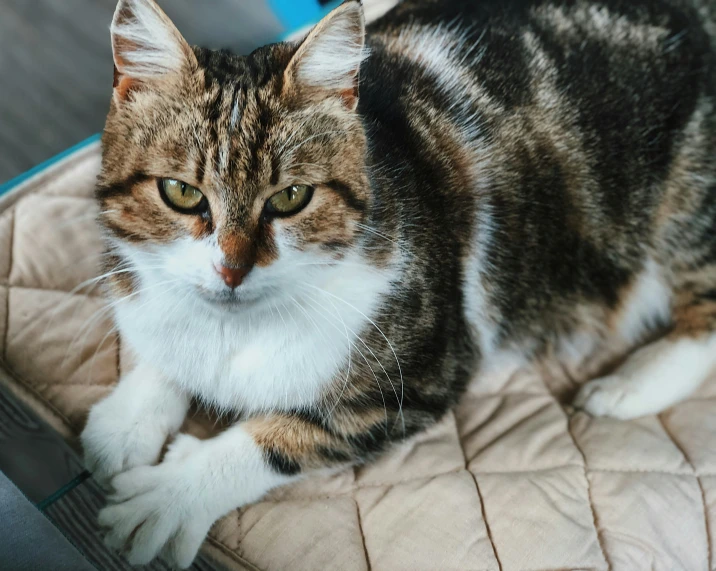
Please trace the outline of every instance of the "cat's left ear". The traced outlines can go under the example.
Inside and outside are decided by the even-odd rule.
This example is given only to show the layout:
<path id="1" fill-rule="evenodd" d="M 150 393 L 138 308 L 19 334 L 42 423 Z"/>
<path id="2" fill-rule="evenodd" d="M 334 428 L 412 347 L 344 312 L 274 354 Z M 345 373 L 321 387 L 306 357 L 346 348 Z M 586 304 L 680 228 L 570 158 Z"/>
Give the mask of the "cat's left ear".
<path id="1" fill-rule="evenodd" d="M 365 47 L 365 25 L 362 5 L 359 0 L 348 0 L 332 11 L 315 26 L 303 41 L 287 66 L 284 77 L 284 93 L 296 92 L 310 96 L 339 96 L 348 109 L 355 110 L 358 100 L 358 75 L 361 63 L 368 53 Z"/>
<path id="2" fill-rule="evenodd" d="M 114 63 L 114 96 L 119 103 L 126 98 L 132 89 L 164 80 L 175 78 L 190 72 L 197 67 L 197 60 L 191 48 L 171 21 L 154 0 L 119 0 L 114 15 L 110 29 Z"/>

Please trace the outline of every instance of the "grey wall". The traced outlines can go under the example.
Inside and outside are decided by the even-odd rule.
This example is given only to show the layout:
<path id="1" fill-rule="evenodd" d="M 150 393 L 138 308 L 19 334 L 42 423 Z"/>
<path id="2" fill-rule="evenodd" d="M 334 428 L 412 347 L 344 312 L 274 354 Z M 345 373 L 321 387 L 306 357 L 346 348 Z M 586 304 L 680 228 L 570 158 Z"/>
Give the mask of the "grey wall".
<path id="1" fill-rule="evenodd" d="M 108 29 L 117 0 L 0 0 L 0 184 L 102 129 L 111 92 L 112 64 Z M 283 30 L 263 0 L 158 0 L 163 8 L 174 21 L 190 43 L 231 49 L 246 54 L 259 45 L 275 40 Z"/>

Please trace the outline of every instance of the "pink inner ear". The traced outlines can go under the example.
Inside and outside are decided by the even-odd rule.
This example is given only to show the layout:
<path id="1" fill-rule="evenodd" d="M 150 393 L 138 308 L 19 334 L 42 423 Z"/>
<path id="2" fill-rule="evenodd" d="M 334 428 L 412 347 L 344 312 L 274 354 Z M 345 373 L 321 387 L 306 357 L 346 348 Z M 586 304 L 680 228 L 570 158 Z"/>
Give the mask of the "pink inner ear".
<path id="1" fill-rule="evenodd" d="M 346 107 L 351 110 L 355 110 L 358 100 L 358 91 L 356 87 L 341 91 L 339 94 Z"/>
<path id="2" fill-rule="evenodd" d="M 126 63 L 120 55 L 123 50 L 127 50 L 131 44 L 125 40 L 115 38 L 114 55 L 114 69 L 113 86 L 116 96 L 121 100 L 126 100 L 128 93 L 135 83 L 131 78 L 121 73 L 120 68 L 126 67 Z"/>
<path id="3" fill-rule="evenodd" d="M 116 95 L 122 102 L 127 99 L 129 91 L 136 85 L 136 81 L 129 77 L 122 75 L 115 66 L 114 71 L 113 87 Z"/>

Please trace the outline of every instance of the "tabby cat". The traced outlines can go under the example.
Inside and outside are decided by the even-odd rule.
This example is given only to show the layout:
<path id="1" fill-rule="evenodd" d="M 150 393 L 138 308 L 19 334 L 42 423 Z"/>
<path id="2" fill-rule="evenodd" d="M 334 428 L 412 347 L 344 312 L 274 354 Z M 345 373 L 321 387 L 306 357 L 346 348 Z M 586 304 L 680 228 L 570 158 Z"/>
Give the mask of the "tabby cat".
<path id="1" fill-rule="evenodd" d="M 493 370 L 520 366 L 549 352 L 577 379 L 592 376 L 595 354 L 627 356 L 611 374 L 586 381 L 573 403 L 589 413 L 627 419 L 658 412 L 691 394 L 716 363 L 716 39 L 716 3 L 705 0 L 406 0 L 366 30 L 360 1 L 348 0 L 331 12 L 300 41 L 272 44 L 243 57 L 189 46 L 153 0 L 120 0 L 111 29 L 115 69 L 114 93 L 102 140 L 103 159 L 97 194 L 107 246 L 107 279 L 118 329 L 137 362 L 110 395 L 92 409 L 82 438 L 89 468 L 116 491 L 100 516 L 109 545 L 126 548 L 131 563 L 146 563 L 160 553 L 177 566 L 188 567 L 216 518 L 308 473 L 362 463 L 439 420 L 456 403 L 469 380 Z M 192 399 L 240 418 L 216 437 L 205 440 L 178 434 Z M 176 434 L 162 462 L 157 464 L 166 439 Z"/>

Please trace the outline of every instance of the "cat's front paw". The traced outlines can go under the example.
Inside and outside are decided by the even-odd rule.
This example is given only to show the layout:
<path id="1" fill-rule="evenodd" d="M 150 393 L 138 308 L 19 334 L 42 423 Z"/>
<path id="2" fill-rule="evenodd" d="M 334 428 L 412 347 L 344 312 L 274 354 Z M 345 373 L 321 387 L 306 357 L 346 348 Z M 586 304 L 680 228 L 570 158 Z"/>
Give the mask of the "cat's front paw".
<path id="1" fill-rule="evenodd" d="M 91 409 L 86 426 L 81 436 L 81 440 L 84 452 L 85 465 L 93 474 L 94 478 L 102 485 L 106 485 L 112 477 L 122 472 L 138 466 L 148 465 L 156 462 L 168 434 L 153 418 L 137 417 L 110 397 Z"/>
<path id="2" fill-rule="evenodd" d="M 183 568 L 190 566 L 217 516 L 209 509 L 208 492 L 200 479 L 200 473 L 192 459 L 185 457 L 155 466 L 142 466 L 116 476 L 111 482 L 116 493 L 108 499 L 112 503 L 99 513 L 99 524 L 109 530 L 104 541 L 111 548 L 125 551 L 131 565 L 141 565 L 149 562 L 160 554 L 167 563 L 176 567 Z"/>
<path id="3" fill-rule="evenodd" d="M 123 377 L 110 395 L 90 409 L 86 426 L 81 436 L 86 465 L 100 484 L 105 485 L 114 476 L 129 469 L 155 463 L 168 436 L 178 430 L 185 416 L 188 405 L 188 398 L 163 381 L 153 370 L 141 365 Z"/>

